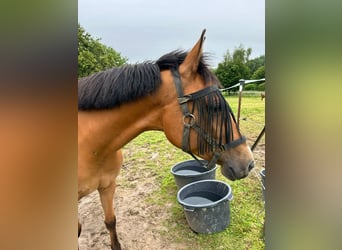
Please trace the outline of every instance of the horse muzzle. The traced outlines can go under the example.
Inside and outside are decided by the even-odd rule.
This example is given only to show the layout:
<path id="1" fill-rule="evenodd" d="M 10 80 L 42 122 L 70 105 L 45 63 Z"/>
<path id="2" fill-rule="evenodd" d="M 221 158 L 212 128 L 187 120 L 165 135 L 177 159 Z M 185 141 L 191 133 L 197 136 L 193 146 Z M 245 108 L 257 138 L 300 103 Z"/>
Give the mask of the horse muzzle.
<path id="1" fill-rule="evenodd" d="M 242 168 L 242 169 L 235 166 L 234 167 L 229 165 L 222 165 L 221 168 L 221 172 L 224 176 L 230 180 L 234 181 L 237 180 L 242 179 L 247 177 L 249 173 L 254 167 L 254 160 L 251 160 L 246 166 Z"/>

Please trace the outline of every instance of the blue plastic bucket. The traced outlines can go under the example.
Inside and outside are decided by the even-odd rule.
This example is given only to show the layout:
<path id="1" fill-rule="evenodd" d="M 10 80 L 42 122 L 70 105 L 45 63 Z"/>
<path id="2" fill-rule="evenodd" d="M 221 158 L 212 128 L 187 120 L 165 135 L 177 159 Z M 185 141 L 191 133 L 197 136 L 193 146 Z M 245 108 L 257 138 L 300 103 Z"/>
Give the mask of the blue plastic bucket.
<path id="1" fill-rule="evenodd" d="M 216 164 L 214 168 L 208 170 L 206 167 L 202 166 L 209 163 L 203 159 L 199 162 L 195 160 L 187 160 L 189 161 L 185 161 L 178 163 L 171 168 L 171 173 L 173 174 L 176 184 L 178 188 L 179 189 L 188 184 L 196 181 L 209 179 L 214 180 L 215 178 L 216 170 L 218 166 Z"/>
<path id="2" fill-rule="evenodd" d="M 186 185 L 179 190 L 177 196 L 177 200 L 183 207 L 186 219 L 191 229 L 198 233 L 208 234 L 223 231 L 230 223 L 230 202 L 233 197 L 231 188 L 228 184 L 221 181 L 213 180 L 203 180 L 195 182 Z"/>
<path id="3" fill-rule="evenodd" d="M 266 178 L 265 176 L 266 172 L 265 174 L 265 169 L 262 169 L 259 174 L 260 174 L 261 178 L 262 189 L 262 193 L 263 201 L 265 201 L 265 178 Z"/>

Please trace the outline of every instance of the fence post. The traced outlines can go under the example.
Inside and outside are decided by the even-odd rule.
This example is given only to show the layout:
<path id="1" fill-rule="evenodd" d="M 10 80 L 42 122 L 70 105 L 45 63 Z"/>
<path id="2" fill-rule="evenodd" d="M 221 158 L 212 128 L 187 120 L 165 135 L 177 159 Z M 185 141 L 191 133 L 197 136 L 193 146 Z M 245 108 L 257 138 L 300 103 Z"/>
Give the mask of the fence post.
<path id="1" fill-rule="evenodd" d="M 240 117 L 241 103 L 242 96 L 243 86 L 245 84 L 245 80 L 244 79 L 240 79 L 239 82 L 240 83 L 239 88 L 239 95 L 238 106 L 237 121 L 237 125 L 239 129 L 240 120 Z"/>
<path id="2" fill-rule="evenodd" d="M 251 148 L 252 152 L 254 149 L 257 145 L 259 141 L 265 132 L 265 125 L 262 130 L 254 143 Z"/>

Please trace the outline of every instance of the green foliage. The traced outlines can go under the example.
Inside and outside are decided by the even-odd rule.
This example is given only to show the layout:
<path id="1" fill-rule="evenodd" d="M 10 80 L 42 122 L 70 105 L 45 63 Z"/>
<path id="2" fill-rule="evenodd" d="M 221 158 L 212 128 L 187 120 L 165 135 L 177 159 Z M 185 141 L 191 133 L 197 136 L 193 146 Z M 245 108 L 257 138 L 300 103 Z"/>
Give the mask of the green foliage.
<path id="1" fill-rule="evenodd" d="M 253 83 L 247 84 L 244 86 L 244 90 L 247 91 L 265 91 L 265 82 L 261 83 Z"/>
<path id="2" fill-rule="evenodd" d="M 246 63 L 250 70 L 250 71 L 252 74 L 253 75 L 256 70 L 262 66 L 266 65 L 265 64 L 265 56 L 263 55 L 261 56 L 260 56 L 256 58 L 250 60 Z M 255 79 L 257 78 L 253 78 L 251 79 Z"/>
<path id="3" fill-rule="evenodd" d="M 253 89 L 253 91 L 257 89 L 257 84 L 247 84 L 244 86 L 244 90 L 248 91 L 252 91 Z"/>
<path id="4" fill-rule="evenodd" d="M 239 82 L 240 79 L 257 79 L 265 77 L 265 56 L 263 55 L 256 58 L 250 60 L 249 57 L 251 55 L 252 49 L 250 48 L 245 49 L 242 45 L 236 48 L 232 54 L 229 50 L 225 53 L 223 61 L 219 63 L 217 68 L 214 72 L 224 87 L 229 87 Z M 246 86 L 247 90 L 258 90 L 259 86 L 251 84 Z"/>
<path id="5" fill-rule="evenodd" d="M 219 63 L 218 67 L 215 72 L 216 75 L 225 88 L 233 85 L 237 83 L 241 79 L 248 79 L 250 75 L 250 70 L 247 65 L 248 60 L 252 50 L 251 48 L 245 49 L 241 44 L 238 48 L 237 47 L 231 55 L 228 49 L 224 57 L 223 62 Z"/>
<path id="6" fill-rule="evenodd" d="M 100 39 L 95 39 L 88 33 L 79 24 L 78 27 L 78 78 L 82 77 L 87 76 L 93 73 L 117 66 L 121 66 L 127 62 L 127 58 L 121 56 L 121 54 L 116 51 L 112 48 L 105 45 L 100 42 Z"/>
<path id="7" fill-rule="evenodd" d="M 260 84 L 259 83 L 256 89 L 258 91 L 265 91 L 265 82 L 264 82 Z"/>
<path id="8" fill-rule="evenodd" d="M 256 69 L 255 71 L 251 77 L 251 79 L 260 79 L 265 78 L 265 66 L 263 65 Z M 261 83 L 250 84 L 246 85 L 244 89 L 247 90 L 265 91 L 265 82 Z"/>
<path id="9" fill-rule="evenodd" d="M 265 66 L 263 65 L 259 67 L 253 74 L 251 78 L 254 79 L 258 79 L 265 78 Z"/>

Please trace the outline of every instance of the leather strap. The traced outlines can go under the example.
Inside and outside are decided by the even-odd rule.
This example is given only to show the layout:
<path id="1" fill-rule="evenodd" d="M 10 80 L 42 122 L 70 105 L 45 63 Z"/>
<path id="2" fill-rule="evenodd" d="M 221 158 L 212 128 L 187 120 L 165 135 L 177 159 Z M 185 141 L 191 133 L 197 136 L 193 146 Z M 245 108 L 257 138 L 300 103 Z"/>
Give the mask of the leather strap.
<path id="1" fill-rule="evenodd" d="M 216 149 L 213 153 L 212 159 L 211 159 L 206 167 L 210 169 L 214 168 L 222 152 L 223 151 L 237 146 L 242 143 L 246 142 L 246 137 L 242 136 L 238 139 L 230 142 L 226 144 L 222 145 L 217 144 L 217 142 L 210 140 L 210 135 L 209 135 L 195 123 L 195 116 L 190 113 L 188 106 L 188 102 L 207 95 L 211 92 L 220 90 L 215 86 L 211 86 L 203 89 L 199 91 L 188 95 L 184 95 L 181 79 L 178 69 L 172 69 L 171 72 L 173 76 L 174 80 L 175 87 L 178 95 L 178 102 L 181 108 L 183 115 L 183 121 L 184 125 L 182 141 L 182 150 L 188 153 L 196 160 L 202 165 L 204 164 L 191 152 L 190 143 L 190 132 L 192 127 L 197 133 L 200 137 L 200 134 L 207 143 L 213 145 Z M 235 122 L 235 118 L 232 114 L 234 120 Z"/>

